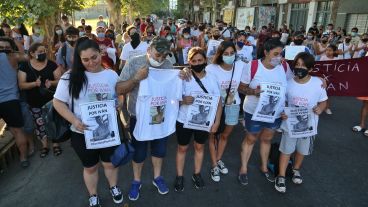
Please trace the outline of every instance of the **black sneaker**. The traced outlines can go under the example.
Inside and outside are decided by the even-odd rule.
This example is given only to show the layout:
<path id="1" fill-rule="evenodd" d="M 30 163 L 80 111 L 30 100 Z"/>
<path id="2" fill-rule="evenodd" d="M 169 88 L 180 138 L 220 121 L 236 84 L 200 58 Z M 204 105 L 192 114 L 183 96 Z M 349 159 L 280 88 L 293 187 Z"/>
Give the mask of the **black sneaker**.
<path id="1" fill-rule="evenodd" d="M 176 176 L 175 182 L 174 185 L 174 189 L 176 192 L 180 192 L 184 191 L 184 177 L 182 176 Z"/>
<path id="2" fill-rule="evenodd" d="M 293 169 L 293 175 L 292 180 L 294 184 L 302 184 L 303 180 L 299 170 L 295 169 Z"/>
<path id="3" fill-rule="evenodd" d="M 248 179 L 247 174 L 239 174 L 238 177 L 238 181 L 241 183 L 239 184 L 246 186 L 244 185 L 248 185 Z"/>
<path id="4" fill-rule="evenodd" d="M 100 200 L 98 196 L 97 195 L 93 195 L 89 197 L 89 207 L 101 207 L 100 202 Z"/>
<path id="5" fill-rule="evenodd" d="M 275 188 L 278 192 L 282 193 L 286 193 L 286 190 L 285 177 L 281 176 L 277 176 L 279 177 L 276 177 L 275 182 Z"/>
<path id="6" fill-rule="evenodd" d="M 110 192 L 112 196 L 114 203 L 119 204 L 123 202 L 123 195 L 119 187 L 118 186 L 114 186 L 110 188 Z"/>
<path id="7" fill-rule="evenodd" d="M 195 188 L 200 189 L 204 187 L 204 182 L 200 174 L 193 174 L 192 179 L 193 183 L 195 187 Z"/>
<path id="8" fill-rule="evenodd" d="M 266 172 L 262 172 L 262 173 L 269 182 L 274 182 L 275 180 L 274 176 L 268 171 Z"/>

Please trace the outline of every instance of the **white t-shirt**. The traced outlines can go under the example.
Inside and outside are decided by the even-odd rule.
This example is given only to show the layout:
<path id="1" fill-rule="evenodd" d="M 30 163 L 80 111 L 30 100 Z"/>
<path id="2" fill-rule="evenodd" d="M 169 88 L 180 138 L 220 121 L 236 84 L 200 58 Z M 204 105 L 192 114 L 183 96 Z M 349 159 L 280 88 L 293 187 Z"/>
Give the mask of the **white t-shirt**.
<path id="1" fill-rule="evenodd" d="M 351 59 L 350 49 L 353 47 L 353 44 L 350 43 L 349 45 L 346 45 L 346 43 L 340 43 L 338 47 L 338 50 L 340 50 L 344 52 L 344 55 L 339 55 L 338 58 L 341 59 Z"/>
<path id="2" fill-rule="evenodd" d="M 120 59 L 125 61 L 131 59 L 129 58 L 135 57 L 141 55 L 143 55 L 147 53 L 148 45 L 147 43 L 142 41 L 134 50 L 130 42 L 124 45 L 120 58 Z"/>
<path id="3" fill-rule="evenodd" d="M 182 88 L 183 84 L 181 79 L 179 77 L 179 70 L 169 69 L 150 69 L 148 78 L 140 82 L 136 106 L 137 121 L 133 133 L 135 138 L 139 141 L 146 141 L 164 138 L 175 132 L 175 127 L 179 109 L 179 103 L 182 99 Z"/>
<path id="4" fill-rule="evenodd" d="M 319 61 L 325 61 L 336 60 L 340 59 L 337 57 L 329 58 L 325 55 L 322 55 Z"/>
<path id="5" fill-rule="evenodd" d="M 289 107 L 304 107 L 310 109 L 314 108 L 319 103 L 327 100 L 328 99 L 326 91 L 322 86 L 321 88 L 322 82 L 318 77 L 311 77 L 311 79 L 306 83 L 302 84 L 298 83 L 293 79 L 289 80 L 287 84 L 286 95 L 286 100 L 288 104 Z M 316 124 L 318 125 L 318 120 L 319 116 L 315 115 Z M 285 123 L 282 128 L 287 128 Z"/>
<path id="6" fill-rule="evenodd" d="M 231 35 L 230 30 L 226 27 L 225 26 L 221 32 L 220 30 L 220 34 L 225 38 L 231 38 Z"/>
<path id="7" fill-rule="evenodd" d="M 363 56 L 364 50 L 365 49 L 361 49 L 361 50 L 354 52 L 353 57 L 354 58 L 359 58 Z M 360 41 L 357 46 L 359 48 L 360 47 L 362 47 L 366 44 Z M 355 50 L 355 47 L 354 48 Z"/>
<path id="8" fill-rule="evenodd" d="M 252 54 L 253 50 L 253 47 L 251 46 L 243 46 L 243 48 L 241 50 L 237 51 L 237 56 L 238 60 L 241 60 L 246 63 L 252 60 L 253 58 Z"/>
<path id="9" fill-rule="evenodd" d="M 253 79 L 251 81 L 251 62 L 247 64 L 241 78 L 241 82 L 245 84 L 249 85 L 250 88 L 255 89 L 262 83 L 275 83 L 280 85 L 286 88 L 287 84 L 287 80 L 293 78 L 293 74 L 288 66 L 286 73 L 284 68 L 281 64 L 272 69 L 266 69 L 260 60 L 258 60 L 258 68 L 255 74 Z M 259 97 L 253 95 L 249 95 L 245 97 L 243 106 L 243 110 L 252 115 L 255 111 L 259 101 Z M 277 113 L 276 118 L 280 117 L 282 110 L 281 108 Z"/>
<path id="10" fill-rule="evenodd" d="M 119 79 L 118 75 L 114 71 L 109 69 L 106 69 L 97 73 L 85 72 L 88 81 L 88 85 L 82 88 L 78 99 L 74 99 L 73 113 L 75 114 L 77 118 L 81 119 L 81 115 L 80 104 L 92 102 L 97 101 L 109 100 L 113 100 L 116 98 L 115 89 L 116 84 Z M 69 77 L 70 73 L 66 72 L 59 81 L 54 97 L 55 98 L 67 104 L 68 104 L 70 110 L 72 110 L 72 99 L 69 93 Z M 78 133 L 83 133 L 78 131 L 77 131 L 75 127 L 71 125 L 71 130 Z"/>
<path id="11" fill-rule="evenodd" d="M 224 102 L 227 94 L 226 92 L 229 87 L 230 82 L 233 70 L 226 71 L 220 66 L 216 64 L 211 64 L 206 67 L 206 71 L 213 74 L 216 78 L 217 82 L 220 87 L 221 95 L 223 102 Z M 239 60 L 235 62 L 235 69 L 232 82 L 231 87 L 227 101 L 226 105 L 239 105 L 241 101 L 239 96 L 238 89 L 240 82 L 242 74 L 245 69 L 246 64 Z"/>
<path id="12" fill-rule="evenodd" d="M 217 81 L 215 76 L 214 75 L 210 73 L 206 73 L 206 75 L 201 79 L 200 80 L 208 92 L 209 94 L 213 95 L 220 96 L 220 89 Z M 184 80 L 183 85 L 183 96 L 190 96 L 195 93 L 205 93 L 203 90 L 195 80 L 192 76 L 192 78 L 189 82 Z M 177 121 L 183 123 L 185 122 L 187 115 L 189 107 L 189 105 L 184 105 L 183 103 L 180 107 L 178 116 Z"/>
<path id="13" fill-rule="evenodd" d="M 256 46 L 256 41 L 254 37 L 252 36 L 248 36 L 247 41 L 248 41 L 254 46 Z"/>

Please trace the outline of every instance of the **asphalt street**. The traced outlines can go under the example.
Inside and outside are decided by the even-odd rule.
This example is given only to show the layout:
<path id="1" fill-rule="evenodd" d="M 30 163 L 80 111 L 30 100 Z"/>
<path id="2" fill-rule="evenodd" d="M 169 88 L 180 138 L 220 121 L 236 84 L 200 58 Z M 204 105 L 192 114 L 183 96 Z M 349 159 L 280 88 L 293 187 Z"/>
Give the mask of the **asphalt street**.
<path id="1" fill-rule="evenodd" d="M 124 203 L 120 205 L 113 204 L 103 172 L 100 171 L 99 193 L 102 199 L 103 206 L 128 206 L 149 207 L 174 206 L 180 207 L 189 206 L 195 207 L 210 206 L 216 207 L 231 206 L 250 206 L 254 207 L 263 206 L 329 206 L 333 207 L 358 206 L 368 206 L 368 182 L 366 178 L 368 170 L 368 138 L 361 133 L 352 132 L 351 127 L 358 123 L 361 103 L 354 98 L 337 97 L 331 99 L 333 115 L 322 114 L 320 121 L 319 131 L 315 144 L 314 152 L 311 156 L 306 158 L 301 172 L 304 178 L 304 183 L 300 186 L 295 186 L 289 178 L 287 182 L 287 194 L 281 194 L 275 191 L 273 184 L 266 181 L 259 171 L 259 145 L 257 144 L 250 161 L 249 172 L 249 185 L 245 187 L 240 185 L 237 180 L 240 158 L 240 144 L 244 136 L 244 132 L 240 123 L 235 129 L 231 136 L 223 160 L 229 168 L 229 174 L 221 177 L 220 183 L 214 183 L 209 177 L 210 161 L 207 145 L 202 174 L 206 185 L 204 189 L 198 190 L 194 189 L 190 180 L 193 170 L 193 149 L 187 156 L 185 172 L 185 191 L 181 193 L 174 192 L 173 185 L 176 173 L 175 166 L 176 139 L 173 135 L 169 141 L 167 158 L 165 159 L 162 173 L 171 189 L 167 195 L 159 195 L 152 183 L 152 168 L 150 160 L 146 160 L 143 171 L 141 195 L 138 201 L 132 202 L 128 200 L 127 194 L 132 178 L 132 169 L 130 164 L 120 168 L 119 177 L 119 182 L 124 194 Z M 16 161 L 0 177 L 0 207 L 63 207 L 67 206 L 76 207 L 88 206 L 88 195 L 82 179 L 82 165 L 68 142 L 63 144 L 64 153 L 57 158 L 51 154 L 42 160 L 37 155 L 31 158 L 31 166 L 23 171 Z M 273 141 L 279 141 L 280 137 L 278 134 Z"/>

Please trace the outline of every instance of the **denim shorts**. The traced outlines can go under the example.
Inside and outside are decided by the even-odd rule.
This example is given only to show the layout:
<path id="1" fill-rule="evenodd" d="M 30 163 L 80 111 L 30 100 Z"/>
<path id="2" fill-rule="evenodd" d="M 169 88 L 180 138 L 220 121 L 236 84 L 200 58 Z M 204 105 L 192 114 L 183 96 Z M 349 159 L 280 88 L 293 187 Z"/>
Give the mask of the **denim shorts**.
<path id="1" fill-rule="evenodd" d="M 240 105 L 226 105 L 225 108 L 225 124 L 231 126 L 237 125 L 239 120 L 238 121 L 239 117 Z"/>
<path id="2" fill-rule="evenodd" d="M 281 118 L 277 118 L 274 123 L 268 123 L 264 122 L 256 121 L 251 120 L 253 115 L 249 113 L 245 112 L 244 114 L 245 128 L 249 133 L 259 133 L 261 130 L 266 128 L 269 129 L 275 130 L 279 128 L 281 124 Z"/>

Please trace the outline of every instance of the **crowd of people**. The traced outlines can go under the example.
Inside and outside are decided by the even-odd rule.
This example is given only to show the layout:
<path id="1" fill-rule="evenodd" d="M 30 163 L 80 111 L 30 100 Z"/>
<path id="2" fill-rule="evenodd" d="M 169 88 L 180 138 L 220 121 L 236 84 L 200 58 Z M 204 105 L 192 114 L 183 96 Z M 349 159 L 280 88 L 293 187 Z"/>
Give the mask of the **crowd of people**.
<path id="1" fill-rule="evenodd" d="M 111 164 L 110 158 L 117 146 L 98 149 L 87 149 L 83 132 L 90 127 L 81 121 L 81 104 L 99 100 L 115 100 L 119 101 L 118 110 L 127 110 L 132 145 L 135 150 L 132 162 L 134 177 L 127 197 L 133 201 L 138 199 L 142 185 L 141 176 L 149 144 L 153 169 L 153 184 L 160 194 L 166 194 L 170 191 L 161 173 L 162 164 L 166 153 L 168 136 L 152 140 L 134 136 L 137 123 L 137 107 L 139 84 L 149 76 L 149 68 L 164 69 L 181 68 L 178 77 L 183 83 L 178 114 L 168 114 L 176 123 L 175 132 L 177 140 L 175 191 L 184 191 L 184 166 L 186 154 L 192 137 L 194 138 L 194 171 L 191 179 L 196 188 L 202 188 L 205 184 L 201 175 L 205 144 L 208 140 L 212 167 L 209 173 L 214 182 L 219 182 L 222 176 L 228 173 L 223 155 L 232 132 L 239 123 L 243 124 L 245 131 L 240 153 L 241 161 L 238 176 L 239 183 L 244 186 L 248 184 L 248 164 L 255 143 L 260 139 L 261 172 L 268 181 L 274 183 L 277 192 L 286 193 L 286 171 L 290 158 L 293 157 L 292 181 L 296 184 L 302 184 L 301 168 L 304 157 L 312 153 L 314 136 L 299 138 L 291 138 L 288 133 L 289 129 L 284 124 L 288 117 L 283 110 L 284 104 L 276 111 L 275 120 L 271 123 L 252 120 L 262 92 L 260 87 L 261 83 L 276 83 L 285 88 L 284 94 L 286 106 L 305 107 L 312 110 L 317 119 L 321 113 L 332 114 L 323 79 L 309 75 L 316 61 L 323 61 L 366 57 L 368 49 L 368 34 L 359 34 L 358 28 L 353 28 L 349 34 L 339 27 L 335 30 L 334 25 L 329 24 L 325 30 L 323 26 L 318 27 L 317 22 L 306 31 L 302 26 L 296 31 L 291 31 L 285 24 L 278 31 L 272 23 L 259 29 L 255 27 L 235 28 L 219 20 L 213 25 L 188 21 L 179 25 L 171 18 L 165 18 L 161 27 L 155 27 L 152 17 L 136 18 L 132 24 L 123 23 L 119 25 L 107 24 L 100 15 L 97 25 L 88 25 L 85 19 L 81 19 L 79 27 L 74 27 L 64 15 L 60 24 L 54 26 L 52 38 L 47 39 L 41 26 L 37 23 L 32 26 L 32 34 L 29 34 L 24 24 L 20 23 L 12 27 L 4 21 L 1 25 L 0 34 L 0 115 L 15 138 L 20 154 L 21 167 L 26 168 L 30 165 L 29 157 L 35 153 L 34 135 L 41 143 L 40 157 L 43 158 L 49 155 L 49 142 L 51 141 L 54 156 L 60 156 L 63 151 L 60 143 L 47 136 L 41 108 L 51 100 L 57 112 L 71 124 L 71 144 L 83 166 L 83 178 L 89 194 L 89 206 L 101 206 L 97 188 L 99 163 L 102 163 L 114 203 L 123 202 L 123 195 L 118 185 L 118 169 Z M 220 97 L 216 113 L 210 132 L 185 128 L 184 124 L 189 107 L 194 101 L 193 94 L 201 92 Z M 268 166 L 271 142 L 277 130 L 282 132 L 280 148 L 279 172 L 274 176 L 269 170 Z M 368 97 L 358 97 L 363 103 L 360 123 L 351 129 L 356 132 L 364 131 L 364 135 L 368 137 L 368 131 L 365 124 L 368 112 Z M 305 46 L 305 51 L 298 54 L 289 66 L 284 60 L 285 54 L 284 47 L 288 45 L 295 46 Z M 171 82 L 170 89 L 175 90 L 177 84 Z M 221 118 L 223 114 L 225 118 L 222 123 Z"/>

